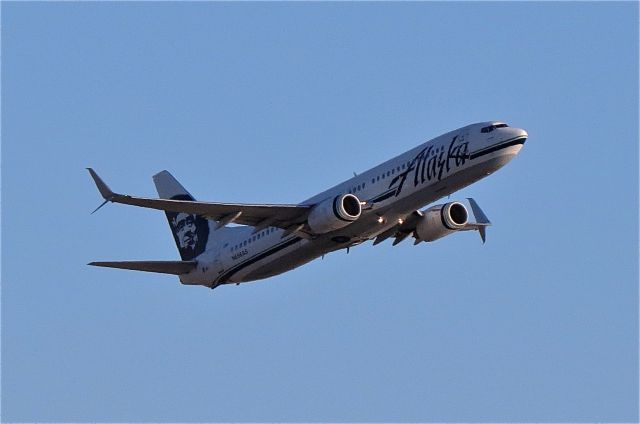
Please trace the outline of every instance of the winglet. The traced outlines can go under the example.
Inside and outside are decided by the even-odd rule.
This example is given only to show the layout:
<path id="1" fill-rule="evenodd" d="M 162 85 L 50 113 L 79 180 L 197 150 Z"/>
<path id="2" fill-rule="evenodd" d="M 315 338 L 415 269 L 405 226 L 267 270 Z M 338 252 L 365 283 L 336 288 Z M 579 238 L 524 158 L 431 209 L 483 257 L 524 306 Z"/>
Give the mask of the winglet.
<path id="1" fill-rule="evenodd" d="M 484 226 L 479 226 L 478 229 L 483 245 L 486 241 L 486 226 L 482 225 Z"/>
<path id="2" fill-rule="evenodd" d="M 105 200 L 110 200 L 115 194 L 107 185 L 98 175 L 92 168 L 87 168 L 97 187 L 100 193 Z"/>
<path id="3" fill-rule="evenodd" d="M 87 168 L 97 187 L 101 195 L 105 200 L 99 207 L 95 209 L 92 213 L 93 214 L 107 203 L 113 198 L 115 194 L 107 185 L 97 174 L 92 168 Z"/>
<path id="4" fill-rule="evenodd" d="M 477 224 L 490 225 L 492 225 L 490 221 L 473 198 L 467 198 L 467 201 L 468 200 L 474 215 Z"/>
<path id="5" fill-rule="evenodd" d="M 486 227 L 492 225 L 490 221 L 479 206 L 476 201 L 472 198 L 467 198 L 471 207 L 474 216 L 476 221 L 474 225 L 479 232 L 483 245 L 486 241 Z"/>

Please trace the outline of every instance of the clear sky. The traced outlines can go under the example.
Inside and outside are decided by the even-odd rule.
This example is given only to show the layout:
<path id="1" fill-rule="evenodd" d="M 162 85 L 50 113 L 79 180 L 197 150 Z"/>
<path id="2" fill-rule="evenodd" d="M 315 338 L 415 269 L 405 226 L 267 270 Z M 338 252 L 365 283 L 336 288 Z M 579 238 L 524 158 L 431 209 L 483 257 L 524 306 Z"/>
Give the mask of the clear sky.
<path id="1" fill-rule="evenodd" d="M 637 421 L 638 412 L 638 3 L 12 3 L 2 2 L 2 420 L 13 421 Z M 84 167 L 93 166 L 116 191 L 155 197 L 151 174 L 168 168 L 197 198 L 210 201 L 289 203 L 302 200 L 437 135 L 473 122 L 496 119 L 527 129 L 531 137 L 518 157 L 499 172 L 451 197 L 475 197 L 494 224 L 483 247 L 476 233 L 456 234 L 432 244 L 366 245 L 332 254 L 286 274 L 256 283 L 211 289 L 181 286 L 175 277 L 88 267 L 90 260 L 179 259 L 163 213 L 113 204 L 89 214 L 102 201 Z"/>

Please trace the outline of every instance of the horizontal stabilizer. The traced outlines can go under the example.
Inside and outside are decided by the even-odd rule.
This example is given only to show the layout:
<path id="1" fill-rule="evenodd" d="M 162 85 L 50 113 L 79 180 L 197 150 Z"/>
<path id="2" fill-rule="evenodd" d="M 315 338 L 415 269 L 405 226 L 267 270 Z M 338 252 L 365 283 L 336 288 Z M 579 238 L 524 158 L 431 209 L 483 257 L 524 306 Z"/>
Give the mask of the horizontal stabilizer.
<path id="1" fill-rule="evenodd" d="M 118 261 L 114 262 L 92 262 L 87 265 L 124 269 L 149 272 L 178 275 L 186 274 L 195 269 L 197 262 L 195 261 Z"/>

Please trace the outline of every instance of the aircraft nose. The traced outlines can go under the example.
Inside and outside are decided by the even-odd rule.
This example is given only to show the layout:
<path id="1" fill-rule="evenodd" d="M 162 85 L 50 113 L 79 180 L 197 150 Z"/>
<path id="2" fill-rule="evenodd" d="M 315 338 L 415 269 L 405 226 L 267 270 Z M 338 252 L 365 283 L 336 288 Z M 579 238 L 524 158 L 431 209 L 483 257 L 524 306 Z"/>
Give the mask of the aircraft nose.
<path id="1" fill-rule="evenodd" d="M 528 139 L 528 134 L 526 130 L 517 128 L 514 128 L 516 135 L 516 137 L 520 137 L 523 138 Z"/>

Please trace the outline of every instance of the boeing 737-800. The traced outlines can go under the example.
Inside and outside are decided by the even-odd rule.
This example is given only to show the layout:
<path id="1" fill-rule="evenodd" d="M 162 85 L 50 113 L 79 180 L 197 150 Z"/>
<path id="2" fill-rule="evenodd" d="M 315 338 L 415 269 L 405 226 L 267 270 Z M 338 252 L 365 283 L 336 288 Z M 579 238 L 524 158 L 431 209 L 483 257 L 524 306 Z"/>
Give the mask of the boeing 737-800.
<path id="1" fill-rule="evenodd" d="M 493 121 L 469 125 L 435 138 L 298 204 L 246 204 L 198 202 L 167 170 L 153 176 L 159 199 L 129 196 L 113 192 L 92 169 L 88 169 L 105 201 L 99 208 L 109 201 L 165 211 L 167 218 L 181 257 L 182 261 L 139 261 L 91 262 L 90 265 L 178 275 L 183 284 L 204 286 L 214 288 L 223 284 L 240 283 L 263 279 L 289 271 L 329 252 L 350 247 L 371 239 L 374 245 L 393 237 L 393 246 L 412 236 L 415 243 L 430 242 L 459 231 L 478 230 L 484 243 L 486 227 L 492 225 L 473 198 L 448 202 L 420 209 L 489 175 L 504 166 L 519 153 L 528 136 L 526 131 L 511 127 L 504 123 Z"/>

